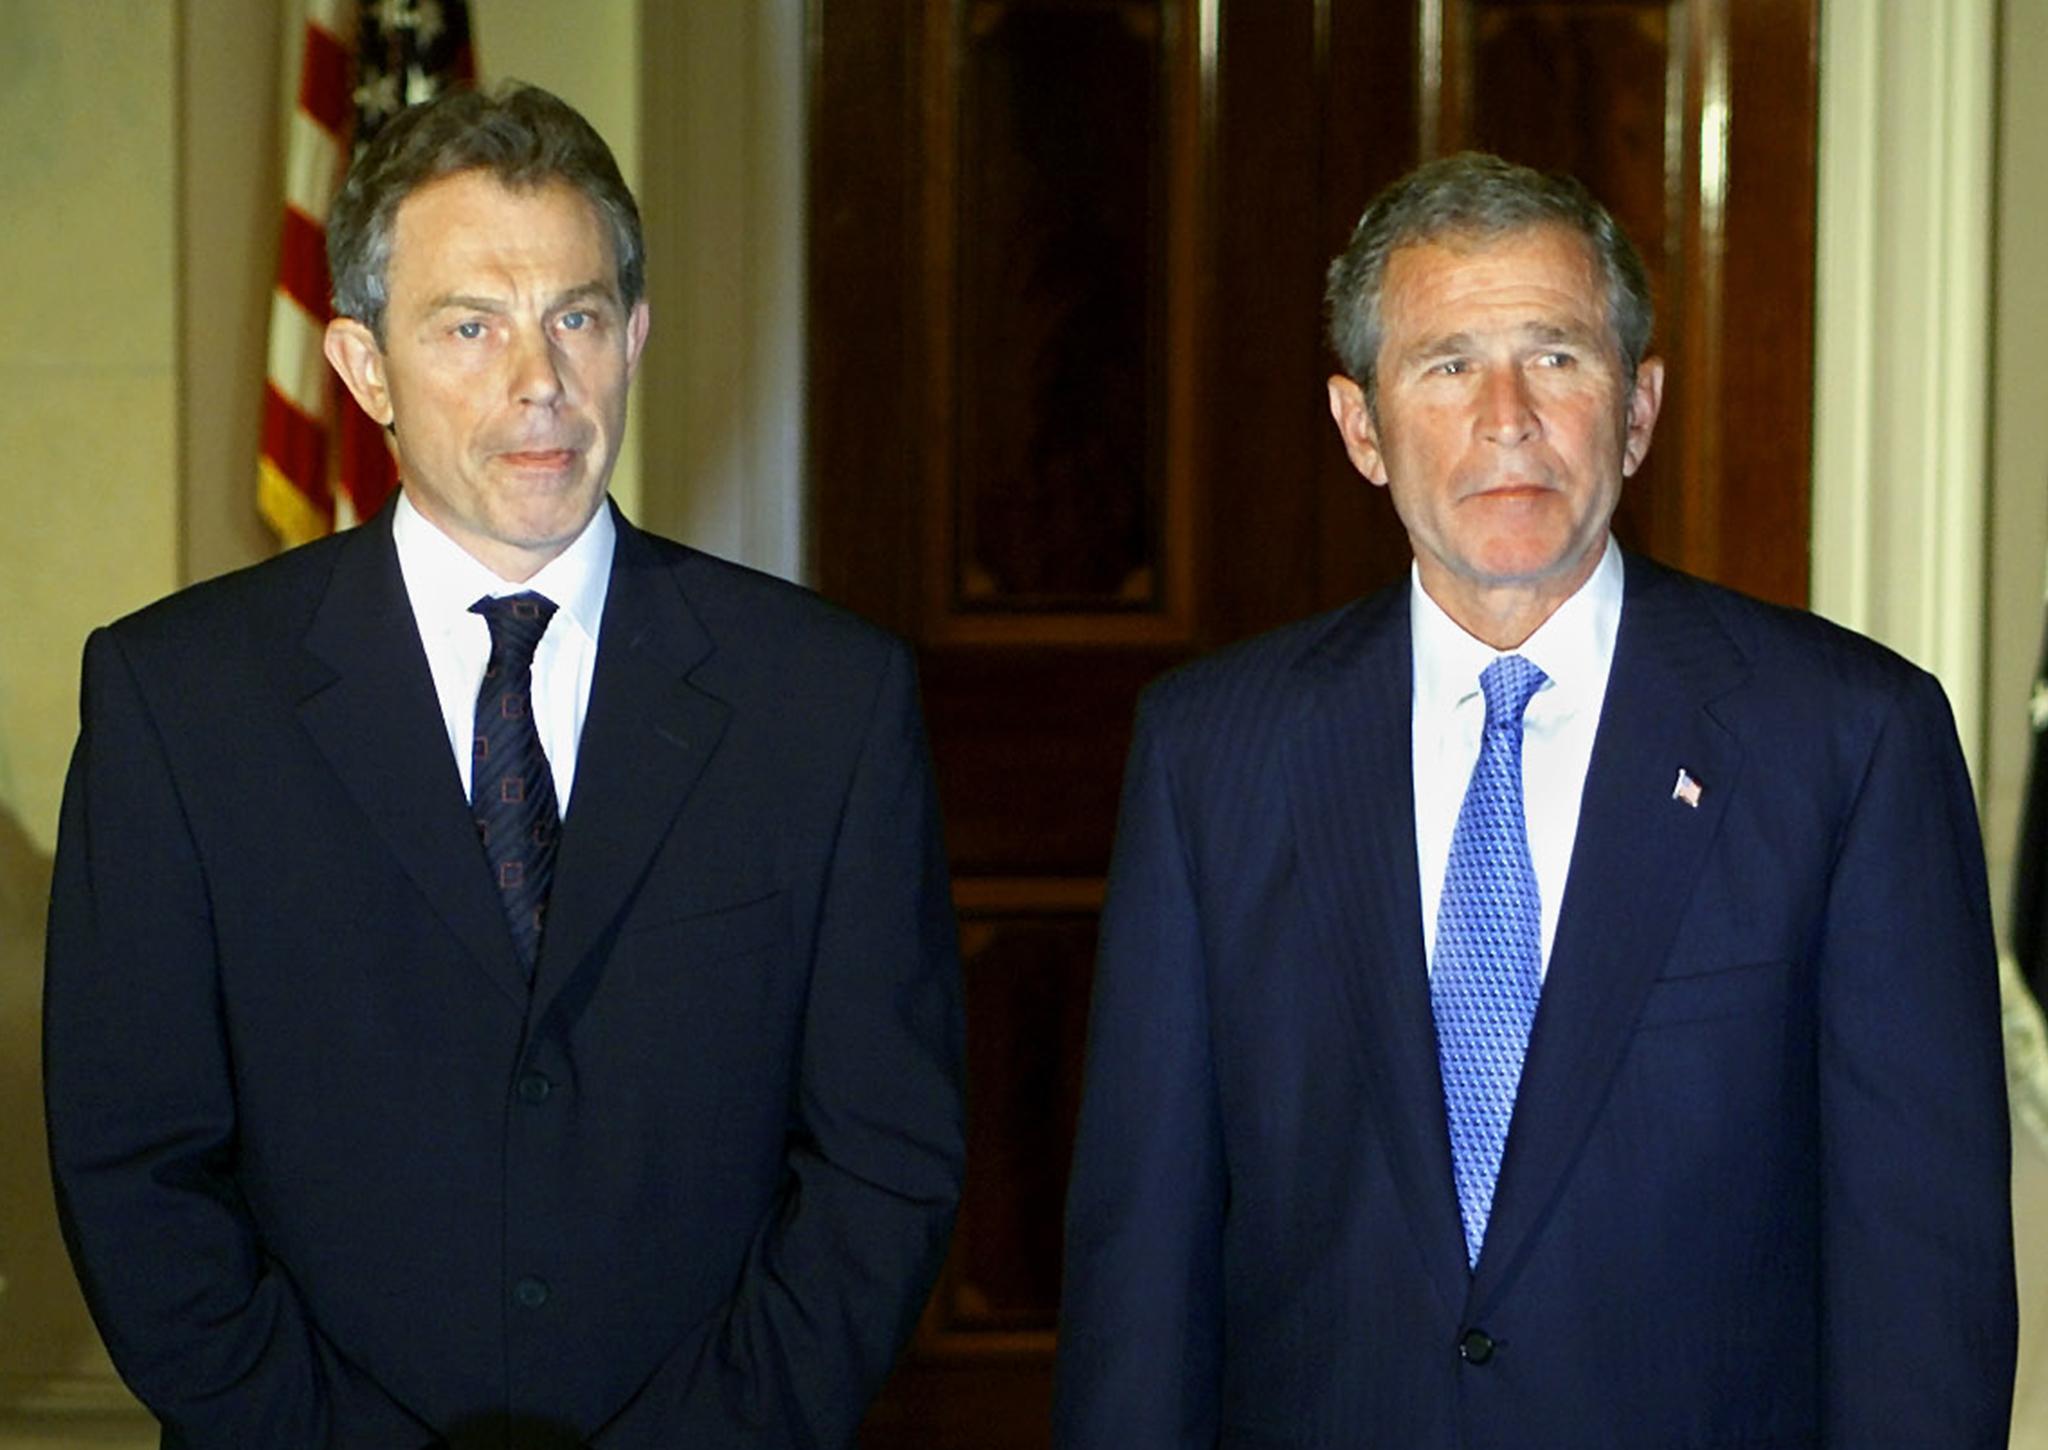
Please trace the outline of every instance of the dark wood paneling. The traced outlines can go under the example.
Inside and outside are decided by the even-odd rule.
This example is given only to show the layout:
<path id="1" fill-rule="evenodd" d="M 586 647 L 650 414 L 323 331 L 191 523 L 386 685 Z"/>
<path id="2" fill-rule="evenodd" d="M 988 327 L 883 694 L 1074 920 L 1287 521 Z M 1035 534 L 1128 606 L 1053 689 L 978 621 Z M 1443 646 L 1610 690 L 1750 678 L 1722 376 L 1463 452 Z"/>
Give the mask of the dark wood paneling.
<path id="1" fill-rule="evenodd" d="M 1819 0 L 1738 0 L 1728 6 L 1728 176 L 1723 233 L 1723 295 L 1719 320 L 1722 359 L 1712 411 L 1725 423 L 1718 462 L 1719 492 L 1695 553 L 1702 571 L 1743 591 L 1788 604 L 1806 604 L 1810 574 L 1812 415 L 1818 125 Z"/>
<path id="2" fill-rule="evenodd" d="M 1316 280 L 1327 258 L 1317 210 L 1321 179 L 1318 70 L 1323 41 L 1315 5 L 1222 6 L 1217 53 L 1229 59 L 1211 75 L 1214 112 L 1206 141 L 1215 200 L 1209 302 L 1204 317 L 1211 350 L 1200 417 L 1207 484 L 1201 625 L 1204 642 L 1250 633 L 1313 610 L 1316 585 L 1314 558 L 1301 550 L 1315 535 L 1316 495 L 1300 485 L 1314 477 L 1322 446 L 1320 322 Z"/>
<path id="3" fill-rule="evenodd" d="M 1423 114 L 1420 19 L 1417 5 L 1330 2 L 1316 5 L 1323 39 L 1315 81 L 1320 98 L 1322 167 L 1317 196 L 1317 222 L 1321 236 L 1316 269 L 1295 281 L 1296 288 L 1313 299 L 1319 326 L 1322 268 L 1343 249 L 1368 199 L 1413 166 L 1422 153 Z M 1400 576 L 1411 558 L 1409 542 L 1386 490 L 1370 486 L 1352 467 L 1327 412 L 1322 380 L 1335 367 L 1318 333 L 1314 348 L 1315 524 L 1310 548 L 1316 565 L 1315 608 L 1327 609 Z"/>
<path id="4" fill-rule="evenodd" d="M 953 218 L 956 458 L 944 485 L 952 524 L 942 535 L 952 611 L 1157 611 L 1162 603 L 1163 355 L 1158 333 L 1165 311 L 1165 129 L 1158 124 L 1165 75 L 1159 5 L 1134 1 L 1099 8 L 1016 0 L 979 0 L 970 7 L 959 68 L 957 185 Z"/>
<path id="5" fill-rule="evenodd" d="M 1184 656 L 1184 650 L 946 650 L 929 651 L 922 662 L 925 709 L 933 740 L 953 871 L 960 876 L 1098 876 L 1107 869 L 1109 840 L 1133 710 L 1142 686 Z"/>
<path id="6" fill-rule="evenodd" d="M 810 0 L 807 22 L 810 44 L 807 186 L 808 206 L 806 389 L 809 558 L 821 592 L 902 633 L 913 634 L 920 591 L 918 492 L 923 367 L 918 286 L 922 150 L 917 144 L 923 90 L 914 69 L 922 31 L 923 0 L 874 0 L 859 6 Z"/>
<path id="7" fill-rule="evenodd" d="M 1191 607 L 1191 464 L 1182 423 L 1193 395 L 1193 354 L 1175 341 L 1192 292 L 1196 222 L 1193 79 L 1181 0 L 973 0 L 925 6 L 918 71 L 924 84 L 919 150 L 923 228 L 917 260 L 925 368 L 913 383 L 922 402 L 923 607 L 915 632 L 930 645 L 1043 646 L 1186 641 Z"/>
<path id="8" fill-rule="evenodd" d="M 921 1356 L 906 1361 L 867 1417 L 858 1436 L 861 1450 L 1045 1450 L 1051 1439 L 1052 1355 L 1047 1347 L 1028 1352 L 1006 1350 L 981 1356 L 944 1358 Z"/>
<path id="9" fill-rule="evenodd" d="M 1050 1333 L 1057 1315 L 1061 1264 L 1061 1222 L 1081 1084 L 1080 1067 L 1095 941 L 1097 899 L 1086 886 L 1077 894 L 1064 883 L 1021 882 L 1009 887 L 1016 906 L 993 900 L 964 905 L 961 933 L 969 1031 L 976 1045 L 976 1093 L 969 1102 L 969 1135 L 983 1150 L 970 1160 L 954 1254 L 935 1299 L 926 1334 L 935 1347 L 972 1352 L 974 1339 L 1006 1334 Z M 1046 909 L 1047 899 L 1082 897 L 1064 909 Z"/>

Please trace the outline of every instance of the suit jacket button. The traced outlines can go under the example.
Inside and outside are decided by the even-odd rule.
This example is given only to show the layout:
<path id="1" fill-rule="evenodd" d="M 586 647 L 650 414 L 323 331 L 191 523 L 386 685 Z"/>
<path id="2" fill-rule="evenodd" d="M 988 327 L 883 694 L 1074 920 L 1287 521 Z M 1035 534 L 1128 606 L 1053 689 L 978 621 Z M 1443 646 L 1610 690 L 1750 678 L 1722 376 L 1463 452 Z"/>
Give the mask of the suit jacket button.
<path id="1" fill-rule="evenodd" d="M 534 1277 L 524 1277 L 516 1283 L 513 1290 L 515 1301 L 524 1308 L 536 1309 L 544 1305 L 550 1297 L 550 1290 L 545 1281 Z"/>
<path id="2" fill-rule="evenodd" d="M 1485 1331 L 1476 1328 L 1469 1331 L 1460 1339 L 1458 1347 L 1461 1358 L 1471 1365 L 1478 1366 L 1486 1364 L 1493 1356 L 1496 1344 Z"/>
<path id="3" fill-rule="evenodd" d="M 518 1096 L 523 1102 L 536 1105 L 545 1102 L 552 1092 L 552 1081 L 541 1072 L 528 1072 L 521 1075 L 517 1081 L 516 1090 Z"/>

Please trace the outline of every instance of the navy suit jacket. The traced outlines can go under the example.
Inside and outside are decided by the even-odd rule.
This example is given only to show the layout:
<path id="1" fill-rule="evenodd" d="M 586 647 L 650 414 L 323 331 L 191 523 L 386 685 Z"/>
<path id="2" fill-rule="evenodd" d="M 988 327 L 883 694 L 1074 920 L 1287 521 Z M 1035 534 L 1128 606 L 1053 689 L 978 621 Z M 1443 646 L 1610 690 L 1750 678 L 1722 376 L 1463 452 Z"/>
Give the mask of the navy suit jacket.
<path id="1" fill-rule="evenodd" d="M 1995 969 L 1975 808 L 1944 697 L 1933 679 L 1863 638 L 1628 557 L 1619 633 L 1557 930 L 1481 1260 L 1468 1272 L 1451 1170 L 1423 947 L 1413 823 L 1408 584 L 1199 663 L 1153 687 L 1141 708 L 1105 914 L 1069 1214 L 1056 1425 L 1065 1450 L 1369 1446 L 1400 1450 L 1649 1450 L 1653 1447 L 2004 1447 L 2016 1345 L 2006 1127 Z M 1703 787 L 1695 806 L 1673 797 L 1681 767 Z"/>
<path id="2" fill-rule="evenodd" d="M 86 650 L 83 727 L 66 790 L 53 891 L 46 997 L 46 1089 L 61 1219 L 90 1304 L 123 1377 L 164 1422 L 167 1446 L 843 1446 L 909 1330 L 944 1253 L 962 1168 L 959 985 L 951 909 L 910 659 L 902 644 L 789 585 L 621 526 L 545 937 L 530 988 L 478 845 L 397 565 L 388 512 L 364 527 L 180 594 L 95 634 Z"/>

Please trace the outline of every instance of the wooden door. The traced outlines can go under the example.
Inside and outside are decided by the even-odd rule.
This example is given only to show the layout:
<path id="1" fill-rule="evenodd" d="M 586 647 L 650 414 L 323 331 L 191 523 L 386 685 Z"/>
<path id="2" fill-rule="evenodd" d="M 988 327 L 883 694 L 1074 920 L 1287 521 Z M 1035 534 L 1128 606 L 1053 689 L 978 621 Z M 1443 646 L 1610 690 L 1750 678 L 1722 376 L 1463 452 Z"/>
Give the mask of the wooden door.
<path id="1" fill-rule="evenodd" d="M 1807 579 L 1816 0 L 813 0 L 808 395 L 811 554 L 821 588 L 918 645 L 959 908 L 969 1022 L 970 1164 L 952 1255 L 913 1347 L 863 1431 L 871 1450 L 1044 1446 L 1060 1266 L 1060 1217 L 1079 1082 L 1095 929 L 1132 709 L 1143 683 L 1180 660 L 1398 578 L 1409 550 L 1385 497 L 1350 471 L 1325 412 L 1321 274 L 1371 193 L 1425 156 L 1472 144 L 1582 176 L 1644 247 L 1674 380 L 1650 467 L 1626 489 L 1617 527 L 1626 541 L 1682 566 L 1796 603 Z"/>

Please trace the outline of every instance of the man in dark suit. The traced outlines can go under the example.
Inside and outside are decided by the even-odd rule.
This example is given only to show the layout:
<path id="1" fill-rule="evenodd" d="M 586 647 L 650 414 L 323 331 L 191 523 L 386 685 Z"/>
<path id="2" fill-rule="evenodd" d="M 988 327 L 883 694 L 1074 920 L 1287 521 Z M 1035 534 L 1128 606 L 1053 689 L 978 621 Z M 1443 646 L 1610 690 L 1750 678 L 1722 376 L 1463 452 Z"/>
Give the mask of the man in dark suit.
<path id="1" fill-rule="evenodd" d="M 1332 410 L 1354 465 L 1391 495 L 1415 550 L 1409 582 L 1179 671 L 1142 704 L 1105 914 L 1069 1220 L 1056 1427 L 1067 1450 L 1213 1446 L 1468 1450 L 2004 1446 L 2016 1334 L 1996 977 L 1973 801 L 1945 701 L 1934 680 L 1868 640 L 1621 554 L 1608 535 L 1619 488 L 1648 448 L 1663 388 L 1642 267 L 1611 217 L 1575 184 L 1469 154 L 1426 166 L 1375 199 L 1331 274 Z"/>
<path id="2" fill-rule="evenodd" d="M 356 163 L 329 224 L 336 307 L 327 353 L 357 399 L 396 436 L 403 497 L 364 527 L 180 594 L 95 634 L 86 651 L 83 724 L 62 813 L 47 962 L 47 1100 L 62 1220 L 91 1307 L 124 1378 L 163 1421 L 166 1446 L 843 1447 L 909 1331 L 944 1253 L 962 1166 L 959 985 L 947 884 L 910 662 L 903 645 L 793 587 L 637 531 L 605 503 L 632 374 L 647 332 L 638 214 L 606 147 L 577 113 L 542 91 L 449 96 L 394 120 Z"/>

